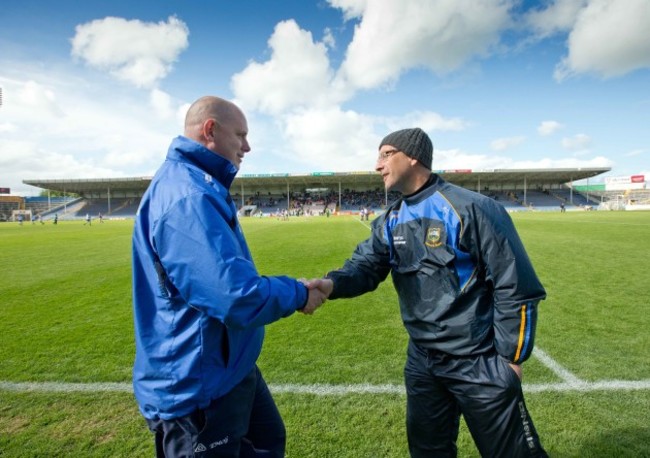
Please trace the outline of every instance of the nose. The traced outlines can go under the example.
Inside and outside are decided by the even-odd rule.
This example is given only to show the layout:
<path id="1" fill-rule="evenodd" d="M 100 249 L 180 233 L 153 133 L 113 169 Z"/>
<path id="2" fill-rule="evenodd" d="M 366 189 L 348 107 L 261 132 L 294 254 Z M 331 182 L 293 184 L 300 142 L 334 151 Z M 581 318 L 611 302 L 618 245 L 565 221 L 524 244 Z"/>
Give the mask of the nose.
<path id="1" fill-rule="evenodd" d="M 384 167 L 384 161 L 378 158 L 375 165 L 375 171 L 380 172 Z"/>

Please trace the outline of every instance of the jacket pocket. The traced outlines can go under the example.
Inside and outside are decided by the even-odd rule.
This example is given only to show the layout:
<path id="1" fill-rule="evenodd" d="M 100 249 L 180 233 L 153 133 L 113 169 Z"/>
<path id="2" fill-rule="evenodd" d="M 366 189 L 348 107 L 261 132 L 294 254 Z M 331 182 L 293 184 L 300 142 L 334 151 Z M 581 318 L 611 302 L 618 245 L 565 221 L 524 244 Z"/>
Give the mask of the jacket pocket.
<path id="1" fill-rule="evenodd" d="M 228 367 L 230 356 L 230 341 L 227 328 L 217 320 L 213 319 L 208 319 L 204 327 L 202 338 L 204 352 L 203 359 L 209 366 L 225 368 Z"/>

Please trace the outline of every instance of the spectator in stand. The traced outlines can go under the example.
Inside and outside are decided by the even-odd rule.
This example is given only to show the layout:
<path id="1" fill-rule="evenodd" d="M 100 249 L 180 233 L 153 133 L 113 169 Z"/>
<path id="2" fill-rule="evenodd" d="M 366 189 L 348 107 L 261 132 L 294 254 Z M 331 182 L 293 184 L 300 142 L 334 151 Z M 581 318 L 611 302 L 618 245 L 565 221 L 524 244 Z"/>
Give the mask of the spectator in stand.
<path id="1" fill-rule="evenodd" d="M 247 119 L 234 103 L 215 97 L 202 97 L 192 104 L 186 114 L 184 135 L 172 140 L 165 161 L 152 180 L 140 203 L 133 234 L 133 290 L 136 354 L 133 375 L 134 392 L 141 411 L 155 437 L 157 456 L 284 457 L 286 437 L 284 423 L 256 362 L 262 348 L 265 325 L 300 311 L 311 314 L 325 299 L 319 290 L 308 290 L 302 282 L 285 276 L 261 276 L 253 263 L 229 190 L 242 161 L 249 151 Z"/>

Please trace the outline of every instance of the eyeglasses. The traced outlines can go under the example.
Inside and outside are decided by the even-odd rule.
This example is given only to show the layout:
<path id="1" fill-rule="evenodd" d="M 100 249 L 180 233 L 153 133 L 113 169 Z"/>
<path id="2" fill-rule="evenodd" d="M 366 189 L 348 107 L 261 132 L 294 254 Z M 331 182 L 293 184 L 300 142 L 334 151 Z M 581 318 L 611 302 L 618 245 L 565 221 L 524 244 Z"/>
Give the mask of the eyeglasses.
<path id="1" fill-rule="evenodd" d="M 399 152 L 400 152 L 400 150 L 394 149 L 393 150 L 389 150 L 381 152 L 379 154 L 377 158 L 377 162 L 382 162 L 386 160 L 395 154 Z"/>

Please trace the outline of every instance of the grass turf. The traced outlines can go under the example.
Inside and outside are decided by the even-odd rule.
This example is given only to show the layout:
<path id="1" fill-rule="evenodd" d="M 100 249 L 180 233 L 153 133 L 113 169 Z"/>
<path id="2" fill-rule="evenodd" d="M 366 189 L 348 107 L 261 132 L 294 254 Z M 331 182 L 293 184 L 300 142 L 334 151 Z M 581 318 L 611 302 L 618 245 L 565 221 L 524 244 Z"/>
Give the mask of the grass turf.
<path id="1" fill-rule="evenodd" d="M 131 221 L 109 221 L 89 227 L 80 222 L 61 222 L 57 225 L 0 224 L 0 260 L 4 268 L 0 283 L 0 380 L 10 382 L 130 382 L 133 347 L 130 266 Z M 645 283 L 650 265 L 649 213 L 645 212 L 516 213 L 513 217 L 549 297 L 540 308 L 536 345 L 578 378 L 585 380 L 650 380 L 650 367 L 647 363 L 650 317 Z M 401 384 L 406 338 L 400 319 L 394 289 L 388 280 L 374 292 L 355 299 L 328 302 L 313 316 L 296 315 L 268 326 L 265 346 L 259 364 L 270 384 Z M 0 389 L 0 456 L 153 456 L 152 436 L 148 433 L 130 393 L 41 393 Z M 281 392 L 275 396 L 288 428 L 288 457 L 401 457 L 406 455 L 403 394 L 354 394 L 325 396 Z M 552 456 L 650 456 L 650 390 L 528 393 L 527 402 L 544 445 Z M 275 219 L 244 219 L 242 223 L 260 274 L 316 277 L 341 265 L 358 243 L 370 233 L 368 227 L 352 217 L 294 218 L 286 223 Z M 533 357 L 525 366 L 525 385 L 561 382 L 559 377 Z M 459 456 L 478 456 L 468 433 L 463 427 L 459 440 Z"/>

